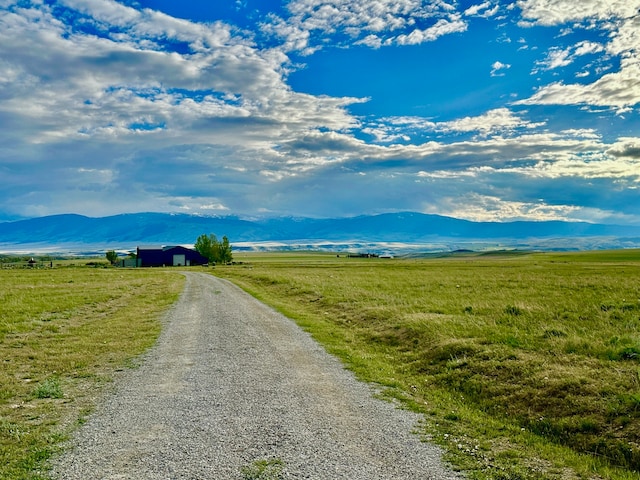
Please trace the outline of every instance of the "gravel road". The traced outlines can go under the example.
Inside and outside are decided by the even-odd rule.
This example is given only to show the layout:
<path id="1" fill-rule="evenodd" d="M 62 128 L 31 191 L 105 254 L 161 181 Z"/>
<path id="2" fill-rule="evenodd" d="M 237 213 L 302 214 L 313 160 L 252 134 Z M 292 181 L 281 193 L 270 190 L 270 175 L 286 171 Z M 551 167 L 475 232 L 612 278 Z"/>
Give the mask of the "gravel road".
<path id="1" fill-rule="evenodd" d="M 140 368 L 129 371 L 117 380 L 115 392 L 103 401 L 85 425 L 78 430 L 66 452 L 54 462 L 53 476 L 60 479 L 194 479 L 235 479 L 256 478 L 309 479 L 461 479 L 442 462 L 438 448 L 423 442 L 412 431 L 419 420 L 418 415 L 396 408 L 390 403 L 373 398 L 373 388 L 360 382 L 289 319 L 275 312 L 228 282 L 203 273 L 186 273 L 187 282 L 183 294 L 167 315 L 165 327 L 157 344 L 144 358 Z M 281 464 L 278 475 L 260 477 L 242 468 L 254 468 L 260 460 Z"/>

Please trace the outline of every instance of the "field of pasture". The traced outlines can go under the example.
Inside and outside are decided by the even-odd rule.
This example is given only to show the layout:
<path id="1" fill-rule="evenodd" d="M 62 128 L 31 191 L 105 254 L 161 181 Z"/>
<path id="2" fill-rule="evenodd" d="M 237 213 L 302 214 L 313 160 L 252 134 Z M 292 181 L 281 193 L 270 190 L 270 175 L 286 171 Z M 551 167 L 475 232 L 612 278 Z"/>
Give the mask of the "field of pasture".
<path id="1" fill-rule="evenodd" d="M 294 319 L 364 380 L 380 383 L 384 395 L 399 399 L 408 407 L 426 414 L 421 433 L 444 446 L 450 460 L 474 478 L 511 479 L 581 478 L 640 479 L 640 250 L 624 250 L 608 252 L 504 254 L 461 254 L 448 257 L 413 259 L 357 259 L 325 254 L 234 254 L 243 265 L 216 267 L 215 274 L 231 280 Z"/>
<path id="2" fill-rule="evenodd" d="M 111 382 L 116 371 L 135 366 L 134 358 L 154 343 L 161 329 L 160 314 L 176 300 L 183 284 L 183 276 L 158 270 L 131 270 L 85 267 L 58 267 L 54 268 L 0 268 L 0 478 L 8 480 L 46 479 L 46 460 L 60 447 L 60 442 L 77 424 L 82 423 L 98 397 Z"/>

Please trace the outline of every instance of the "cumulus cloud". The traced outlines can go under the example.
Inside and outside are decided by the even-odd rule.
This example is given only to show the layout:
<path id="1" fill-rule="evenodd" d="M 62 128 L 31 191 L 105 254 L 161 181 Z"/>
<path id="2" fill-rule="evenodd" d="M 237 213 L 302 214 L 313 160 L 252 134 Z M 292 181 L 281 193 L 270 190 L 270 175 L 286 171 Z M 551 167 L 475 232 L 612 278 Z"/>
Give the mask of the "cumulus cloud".
<path id="1" fill-rule="evenodd" d="M 582 41 L 575 46 L 575 50 L 574 54 L 577 56 L 581 56 L 591 54 L 595 54 L 603 51 L 605 47 L 601 44 L 596 42 L 586 41 Z"/>
<path id="2" fill-rule="evenodd" d="M 640 184 L 640 164 L 636 155 L 638 139 L 627 138 L 613 144 L 604 143 L 600 137 L 591 130 L 574 130 L 555 133 L 522 133 L 516 136 L 506 136 L 494 135 L 488 138 L 446 143 L 431 141 L 420 144 L 394 144 L 386 146 L 374 146 L 346 135 L 316 132 L 283 146 L 284 152 L 291 158 L 299 158 L 306 155 L 310 160 L 301 166 L 292 162 L 287 170 L 296 176 L 319 175 L 328 168 L 333 170 L 338 167 L 344 171 L 378 175 L 394 173 L 400 177 L 414 175 L 422 180 L 463 179 L 484 178 L 488 185 L 495 185 L 495 178 L 506 175 L 517 176 L 520 183 L 565 179 L 586 182 L 596 179 L 614 181 L 620 186 L 627 185 L 631 188 Z M 478 128 L 482 123 L 480 118 L 464 119 L 456 128 Z M 503 123 L 513 122 L 512 118 L 504 112 L 492 112 L 486 118 L 505 116 Z"/>
<path id="3" fill-rule="evenodd" d="M 636 223 L 640 210 L 635 206 L 640 180 L 640 164 L 637 158 L 617 158 L 605 149 L 609 146 L 593 138 L 589 139 L 587 132 L 567 132 L 566 135 L 530 135 L 518 149 L 508 143 L 519 141 L 493 139 L 468 145 L 464 154 L 465 161 L 456 168 L 438 168 L 430 170 L 416 170 L 416 181 L 430 188 L 440 188 L 442 193 L 435 208 L 441 213 L 471 220 L 495 221 L 530 220 L 579 220 L 593 222 L 613 222 Z M 615 210 L 606 208 L 612 195 L 630 203 L 628 208 Z M 510 159 L 502 154 L 510 151 L 521 160 Z M 463 152 L 465 145 L 449 146 Z M 634 139 L 629 139 L 625 143 L 632 146 Z M 626 146 L 621 146 L 619 153 L 626 151 Z M 447 156 L 451 151 L 442 151 Z"/>
<path id="4" fill-rule="evenodd" d="M 637 185 L 640 180 L 640 165 L 636 158 L 618 158 L 606 151 L 612 146 L 603 143 L 597 138 L 582 132 L 567 132 L 558 134 L 541 133 L 531 134 L 514 137 L 492 137 L 484 140 L 464 141 L 444 144 L 435 142 L 430 142 L 415 146 L 394 146 L 369 153 L 370 166 L 374 167 L 377 162 L 403 159 L 398 165 L 414 169 L 423 178 L 462 178 L 506 174 L 517 175 L 522 179 L 535 182 L 541 179 L 607 179 L 631 186 Z"/>
<path id="5" fill-rule="evenodd" d="M 553 47 L 547 54 L 547 58 L 538 64 L 545 70 L 549 70 L 558 68 L 566 66 L 572 63 L 572 59 L 570 57 L 570 49 L 561 49 L 557 47 Z"/>
<path id="6" fill-rule="evenodd" d="M 436 128 L 444 131 L 459 132 L 478 132 L 484 135 L 500 132 L 504 133 L 518 129 L 531 129 L 539 127 L 543 125 L 541 122 L 535 123 L 523 119 L 507 108 L 498 108 L 490 111 L 482 115 L 474 117 L 466 117 L 456 120 L 437 124 Z"/>
<path id="7" fill-rule="evenodd" d="M 200 204 L 198 208 L 202 211 L 229 211 L 229 208 L 224 205 L 221 203 L 210 203 L 206 204 Z M 191 209 L 189 206 L 189 210 Z"/>
<path id="8" fill-rule="evenodd" d="M 321 152 L 330 153 L 330 156 L 334 156 L 340 152 L 352 152 L 355 150 L 360 150 L 365 146 L 365 142 L 355 139 L 353 136 L 334 132 L 311 131 L 303 135 L 301 135 L 297 138 L 286 143 L 281 146 L 294 150 L 309 152 Z"/>
<path id="9" fill-rule="evenodd" d="M 512 66 L 509 64 L 505 64 L 499 61 L 497 61 L 492 64 L 492 69 L 490 73 L 492 77 L 500 76 L 504 76 L 505 75 L 504 70 L 508 70 Z"/>
<path id="10" fill-rule="evenodd" d="M 451 216 L 476 221 L 499 221 L 504 222 L 509 221 L 530 220 L 541 221 L 568 220 L 582 208 L 572 205 L 551 205 L 544 202 L 531 202 L 513 201 L 500 197 L 475 193 L 471 193 L 464 196 L 464 208 L 460 208 L 458 200 L 454 204 L 451 198 L 447 199 L 452 203 L 447 213 Z"/>
<path id="11" fill-rule="evenodd" d="M 640 159 L 640 138 L 624 138 L 619 138 L 617 142 L 609 149 L 607 153 L 616 157 L 629 157 L 633 159 Z"/>
<path id="12" fill-rule="evenodd" d="M 512 199 L 509 191 L 504 189 L 504 196 L 500 196 L 487 192 L 462 193 L 461 197 L 443 197 L 438 211 L 445 211 L 448 215 L 473 221 L 502 221 L 500 222 L 525 220 L 542 221 L 555 221 L 615 222 L 622 224 L 635 221 L 634 215 L 622 215 L 615 211 L 592 206 L 577 205 L 564 203 L 559 198 L 557 203 L 553 203 L 537 198 L 526 201 L 520 201 Z M 460 204 L 464 204 L 464 208 L 460 208 Z"/>
<path id="13" fill-rule="evenodd" d="M 449 20 L 440 19 L 432 26 L 426 29 L 416 29 L 411 32 L 412 33 L 399 35 L 390 41 L 399 45 L 415 45 L 435 40 L 442 36 L 454 33 L 464 32 L 467 28 L 467 24 L 458 17 L 455 17 Z"/>
<path id="14" fill-rule="evenodd" d="M 115 211 L 191 209 L 243 207 L 242 193 L 249 184 L 260 184 L 264 172 L 284 176 L 325 160 L 303 155 L 293 161 L 280 154 L 276 148 L 320 128 L 338 132 L 358 127 L 358 120 L 347 111 L 348 106 L 367 99 L 318 96 L 294 92 L 286 83 L 287 56 L 277 49 L 257 49 L 232 26 L 219 22 L 203 24 L 173 18 L 151 10 L 137 10 L 109 0 L 67 0 L 53 4 L 23 2 L 4 4 L 0 10 L 0 124 L 12 127 L 0 129 L 0 142 L 3 146 L 2 176 L 13 179 L 13 194 L 1 200 L 6 211 L 29 215 L 82 210 L 96 215 Z M 220 199 L 209 194 L 213 183 L 221 193 Z"/>
<path id="15" fill-rule="evenodd" d="M 128 136 L 163 132 L 163 138 L 173 141 L 188 130 L 192 141 L 197 141 L 198 133 L 204 138 L 212 134 L 211 127 L 220 119 L 254 124 L 250 137 L 271 137 L 279 135 L 291 125 L 306 128 L 321 126 L 338 129 L 351 128 L 356 122 L 346 111 L 344 107 L 363 100 L 352 98 L 336 98 L 299 94 L 291 91 L 284 79 L 287 57 L 276 50 L 257 50 L 225 24 L 196 24 L 147 10 L 141 12 L 109 0 L 67 0 L 64 4 L 74 11 L 57 11 L 61 7 L 35 4 L 28 8 L 16 6 L 0 12 L 0 55 L 4 67 L 0 76 L 2 101 L 0 115 L 14 118 L 14 124 L 29 129 L 31 143 L 49 142 L 72 137 L 100 137 L 124 142 Z M 97 31 L 88 33 L 63 23 L 58 15 L 75 15 L 95 24 Z M 165 51 L 167 38 L 189 43 L 190 52 Z M 120 35 L 113 34 L 115 26 L 121 29 Z M 243 128 L 235 128 L 238 134 L 243 137 Z"/>
<path id="16" fill-rule="evenodd" d="M 308 55 L 320 48 L 330 37 L 333 45 L 345 45 L 358 44 L 378 48 L 385 45 L 413 45 L 433 41 L 442 36 L 465 31 L 467 26 L 461 15 L 450 5 L 443 1 L 427 2 L 416 0 L 375 0 L 364 2 L 355 2 L 348 0 L 293 0 L 287 5 L 290 15 L 287 19 L 272 15 L 262 25 L 263 32 L 283 39 L 285 51 L 296 51 Z"/>
<path id="17" fill-rule="evenodd" d="M 520 115 L 505 107 L 491 110 L 481 115 L 463 117 L 449 121 L 437 122 L 421 117 L 389 117 L 381 119 L 381 122 L 362 131 L 374 135 L 379 142 L 392 142 L 398 140 L 408 140 L 413 136 L 417 136 L 426 132 L 453 134 L 462 134 L 469 133 L 476 134 L 480 137 L 499 134 L 506 136 L 519 132 L 530 130 L 543 126 L 544 122 L 532 122 L 525 119 Z"/>
<path id="18" fill-rule="evenodd" d="M 597 29 L 607 33 L 610 39 L 604 46 L 596 42 L 584 41 L 564 49 L 555 47 L 550 50 L 546 59 L 539 63 L 537 67 L 548 70 L 570 65 L 579 56 L 604 52 L 620 58 L 620 70 L 604 75 L 590 84 L 569 84 L 562 82 L 556 82 L 541 88 L 530 98 L 520 104 L 539 104 L 590 105 L 611 107 L 621 113 L 640 103 L 640 84 L 638 78 L 639 68 L 640 36 L 638 32 L 640 25 L 640 0 L 614 0 L 608 3 L 597 0 L 588 0 L 578 3 L 567 0 L 520 0 L 517 4 L 522 11 L 523 19 L 533 25 L 552 26 L 575 22 L 590 29 Z M 580 72 L 577 77 L 582 78 L 587 76 L 585 72 Z"/>
<path id="19" fill-rule="evenodd" d="M 464 11 L 464 16 L 476 16 L 486 18 L 496 15 L 500 8 L 498 4 L 494 5 L 489 1 L 485 1 L 485 2 L 471 6 Z"/>
<path id="20" fill-rule="evenodd" d="M 632 18 L 638 13 L 638 3 L 633 0 L 611 0 L 604 2 L 600 0 L 582 0 L 578 2 L 571 0 L 519 0 L 515 3 L 521 11 L 524 19 L 537 25 L 548 26 L 565 24 L 571 22 L 579 22 L 590 19 L 608 21 L 613 17 L 620 18 Z"/>
<path id="21" fill-rule="evenodd" d="M 516 102 L 519 105 L 588 105 L 610 107 L 621 113 L 628 111 L 628 107 L 632 107 L 640 103 L 640 65 L 631 65 L 618 72 L 607 74 L 590 84 L 566 84 L 562 82 L 556 82 L 541 88 L 528 99 Z"/>
<path id="22" fill-rule="evenodd" d="M 552 47 L 547 54 L 547 57 L 543 60 L 537 62 L 537 67 L 534 71 L 535 74 L 539 70 L 551 70 L 567 66 L 573 63 L 577 57 L 603 52 L 605 48 L 602 44 L 589 41 L 582 41 L 574 45 L 563 49 L 558 47 Z"/>

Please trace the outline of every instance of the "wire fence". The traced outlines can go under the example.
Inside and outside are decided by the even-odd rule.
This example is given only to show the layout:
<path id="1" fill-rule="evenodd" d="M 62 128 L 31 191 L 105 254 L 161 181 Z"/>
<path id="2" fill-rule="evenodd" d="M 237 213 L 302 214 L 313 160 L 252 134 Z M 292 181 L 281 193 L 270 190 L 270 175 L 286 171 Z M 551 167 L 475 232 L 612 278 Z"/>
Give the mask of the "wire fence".
<path id="1" fill-rule="evenodd" d="M 0 269 L 37 269 L 54 268 L 55 266 L 54 262 L 49 260 L 43 261 L 30 260 L 28 261 L 20 261 L 4 262 L 0 263 Z"/>

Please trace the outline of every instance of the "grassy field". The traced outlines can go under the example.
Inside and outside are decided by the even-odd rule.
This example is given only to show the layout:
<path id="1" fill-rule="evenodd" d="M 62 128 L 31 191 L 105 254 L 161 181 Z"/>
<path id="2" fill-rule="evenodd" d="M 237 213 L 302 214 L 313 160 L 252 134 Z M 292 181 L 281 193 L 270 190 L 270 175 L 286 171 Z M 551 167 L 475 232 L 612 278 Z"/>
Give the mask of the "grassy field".
<path id="1" fill-rule="evenodd" d="M 384 395 L 400 399 L 409 407 L 425 414 L 422 434 L 446 447 L 448 458 L 475 479 L 560 479 L 587 478 L 638 479 L 640 470 L 640 250 L 611 252 L 477 255 L 468 253 L 446 258 L 412 259 L 353 259 L 320 254 L 234 254 L 243 265 L 216 267 L 215 274 L 229 279 L 294 319 L 363 378 L 384 385 Z"/>
<path id="2" fill-rule="evenodd" d="M 0 479 L 9 480 L 46 478 L 46 462 L 68 433 L 84 420 L 98 396 L 111 381 L 116 371 L 135 366 L 135 357 L 154 343 L 161 329 L 160 314 L 176 300 L 184 282 L 182 276 L 157 270 L 133 270 L 81 267 L 68 267 L 0 270 Z"/>

